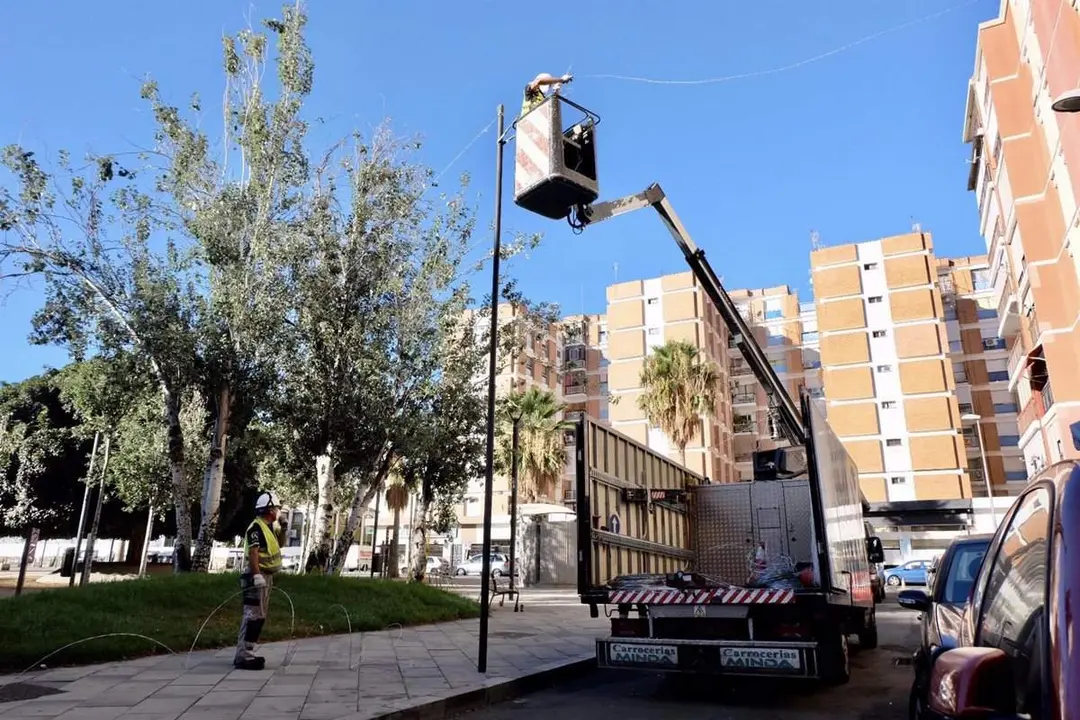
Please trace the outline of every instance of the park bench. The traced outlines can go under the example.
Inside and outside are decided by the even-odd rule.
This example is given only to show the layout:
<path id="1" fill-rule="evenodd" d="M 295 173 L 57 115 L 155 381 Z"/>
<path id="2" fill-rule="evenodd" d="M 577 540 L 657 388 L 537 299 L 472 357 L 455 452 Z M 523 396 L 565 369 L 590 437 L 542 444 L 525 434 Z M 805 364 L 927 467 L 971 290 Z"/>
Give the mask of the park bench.
<path id="1" fill-rule="evenodd" d="M 500 585 L 501 578 L 496 576 L 492 576 L 491 581 L 491 596 L 488 604 L 493 603 L 498 596 L 500 607 L 504 606 L 505 600 L 508 598 L 514 602 L 514 611 L 517 612 L 523 611 L 523 606 L 520 602 L 520 592 L 515 589 L 510 589 L 509 585 Z"/>

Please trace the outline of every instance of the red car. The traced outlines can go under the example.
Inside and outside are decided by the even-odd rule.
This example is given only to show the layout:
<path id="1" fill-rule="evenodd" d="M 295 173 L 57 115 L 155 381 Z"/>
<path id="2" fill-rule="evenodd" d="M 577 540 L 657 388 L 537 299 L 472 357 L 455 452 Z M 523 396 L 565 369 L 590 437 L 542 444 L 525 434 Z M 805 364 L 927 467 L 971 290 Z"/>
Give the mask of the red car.
<path id="1" fill-rule="evenodd" d="M 1049 467 L 1033 478 L 1007 513 L 992 540 L 973 587 L 957 648 L 938 655 L 934 660 L 928 689 L 930 711 L 943 719 L 977 718 L 990 720 L 1070 720 L 1080 717 L 1080 639 L 1074 638 L 1074 621 L 1080 618 L 1080 461 L 1063 461 Z"/>

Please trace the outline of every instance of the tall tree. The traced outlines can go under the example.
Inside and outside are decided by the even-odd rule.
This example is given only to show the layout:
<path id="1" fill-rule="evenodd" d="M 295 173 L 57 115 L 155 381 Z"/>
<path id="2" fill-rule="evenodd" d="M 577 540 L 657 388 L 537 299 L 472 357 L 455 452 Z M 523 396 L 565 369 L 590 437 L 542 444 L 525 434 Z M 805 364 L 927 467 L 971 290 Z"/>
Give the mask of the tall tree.
<path id="1" fill-rule="evenodd" d="M 719 377 L 716 367 L 703 356 L 694 344 L 684 341 L 670 341 L 658 347 L 646 359 L 639 379 L 644 390 L 638 400 L 639 408 L 644 411 L 651 425 L 658 427 L 667 435 L 678 450 L 682 465 L 686 465 L 686 447 L 696 434 L 700 435 L 703 417 L 713 417 L 719 398 Z"/>
<path id="2" fill-rule="evenodd" d="M 188 555 L 192 534 L 185 464 L 184 440 L 180 421 L 182 392 L 191 383 L 196 357 L 194 326 L 200 304 L 197 265 L 191 252 L 168 234 L 176 227 L 158 211 L 156 197 L 140 188 L 140 175 L 107 156 L 90 156 L 85 163 L 73 163 L 68 153 L 60 152 L 55 173 L 49 174 L 31 150 L 9 145 L 0 155 L 0 164 L 12 175 L 12 184 L 0 186 L 0 280 L 34 275 L 43 281 L 46 301 L 33 318 L 32 342 L 64 344 L 74 359 L 82 360 L 90 350 L 115 354 L 127 351 L 138 358 L 161 393 L 168 433 L 170 484 L 174 502 L 178 558 Z M 156 241 L 165 247 L 163 252 L 154 251 Z"/>
<path id="3" fill-rule="evenodd" d="M 431 535 L 450 533 L 457 521 L 457 510 L 470 481 L 482 476 L 484 465 L 486 402 L 483 390 L 482 370 L 486 366 L 487 347 L 473 340 L 477 335 L 472 319 L 464 318 L 455 331 L 447 335 L 442 354 L 442 366 L 435 383 L 428 387 L 429 400 L 407 450 L 400 462 L 400 470 L 406 483 L 418 496 L 419 504 L 411 529 L 412 559 L 410 578 L 421 582 L 426 572 L 426 552 Z"/>
<path id="4" fill-rule="evenodd" d="M 519 448 L 518 455 L 519 493 L 524 502 L 532 502 L 540 498 L 554 499 L 553 490 L 564 469 L 566 458 L 564 432 L 573 425 L 561 418 L 566 405 L 559 403 L 554 392 L 533 386 L 524 391 L 514 392 L 501 399 L 499 406 L 499 452 L 498 463 L 501 472 L 509 474 L 512 468 L 512 430 L 514 418 L 519 418 Z"/>

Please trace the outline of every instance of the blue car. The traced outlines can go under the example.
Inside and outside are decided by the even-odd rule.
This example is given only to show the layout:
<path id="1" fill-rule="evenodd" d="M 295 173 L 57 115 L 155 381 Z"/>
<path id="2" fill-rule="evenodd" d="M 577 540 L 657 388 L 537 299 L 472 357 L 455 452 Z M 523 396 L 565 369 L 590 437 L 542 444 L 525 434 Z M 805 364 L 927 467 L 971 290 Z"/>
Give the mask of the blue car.
<path id="1" fill-rule="evenodd" d="M 885 571 L 885 583 L 893 588 L 902 585 L 927 585 L 928 571 L 932 562 L 928 560 L 912 560 Z"/>

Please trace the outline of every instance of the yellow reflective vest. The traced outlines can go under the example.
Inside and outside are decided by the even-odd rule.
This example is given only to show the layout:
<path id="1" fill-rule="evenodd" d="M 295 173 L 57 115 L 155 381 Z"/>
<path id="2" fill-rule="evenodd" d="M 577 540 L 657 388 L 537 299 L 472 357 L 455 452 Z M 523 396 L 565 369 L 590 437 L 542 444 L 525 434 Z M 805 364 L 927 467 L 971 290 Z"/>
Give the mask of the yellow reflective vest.
<path id="1" fill-rule="evenodd" d="M 260 572 L 272 574 L 280 570 L 282 566 L 282 557 L 277 537 L 267 523 L 260 518 L 256 518 L 249 526 L 245 535 L 245 556 L 249 555 L 251 547 L 249 536 L 254 528 L 258 527 L 262 532 L 265 543 L 265 548 L 261 543 L 258 548 Z"/>

